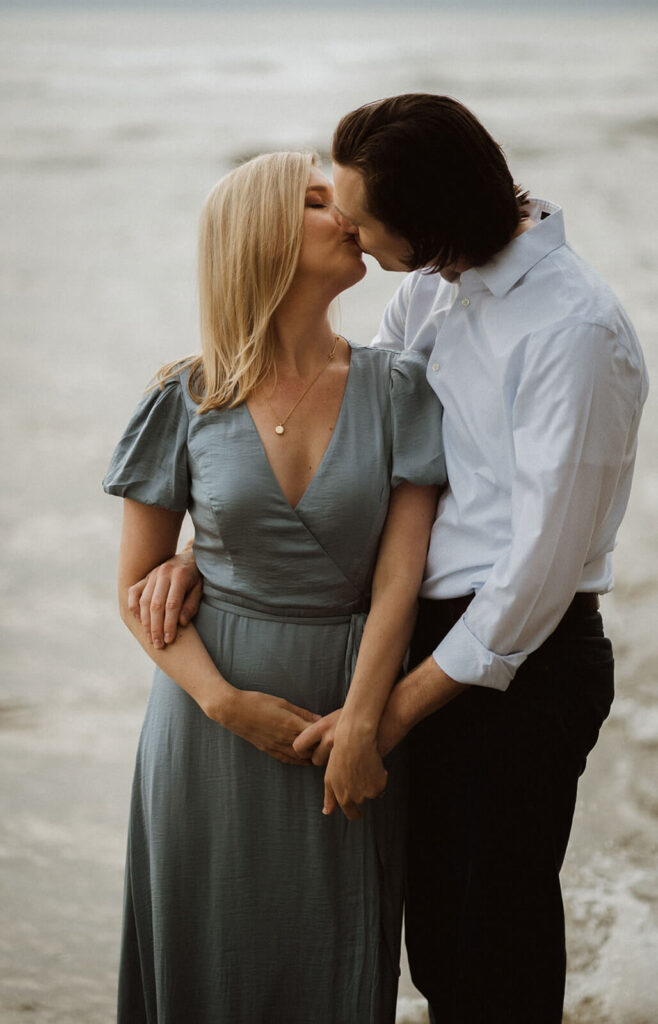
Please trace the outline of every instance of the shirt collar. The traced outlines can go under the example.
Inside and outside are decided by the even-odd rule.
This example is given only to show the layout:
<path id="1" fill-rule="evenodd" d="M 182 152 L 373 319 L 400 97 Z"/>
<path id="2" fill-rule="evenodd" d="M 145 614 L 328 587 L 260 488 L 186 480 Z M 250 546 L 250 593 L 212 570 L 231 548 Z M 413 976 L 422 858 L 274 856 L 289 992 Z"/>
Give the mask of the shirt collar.
<path id="1" fill-rule="evenodd" d="M 512 240 L 487 263 L 464 272 L 461 276 L 461 284 L 467 286 L 469 281 L 480 278 L 489 291 L 497 298 L 501 298 L 534 266 L 552 251 L 566 242 L 563 213 L 561 207 L 546 200 L 530 198 L 529 218 L 537 221 L 535 226 Z"/>

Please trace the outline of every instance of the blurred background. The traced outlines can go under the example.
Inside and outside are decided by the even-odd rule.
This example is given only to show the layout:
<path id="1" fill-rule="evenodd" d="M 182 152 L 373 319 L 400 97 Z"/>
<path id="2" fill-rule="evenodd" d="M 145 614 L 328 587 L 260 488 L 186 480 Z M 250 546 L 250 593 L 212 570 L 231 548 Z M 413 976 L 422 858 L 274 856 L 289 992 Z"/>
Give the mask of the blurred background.
<path id="1" fill-rule="evenodd" d="M 564 206 L 569 241 L 610 281 L 636 324 L 654 379 L 658 357 L 656 312 L 658 137 L 658 10 L 655 5 L 470 2 L 415 7 L 404 3 L 294 4 L 138 3 L 114 6 L 101 0 L 68 5 L 0 4 L 1 417 L 0 568 L 0 1022 L 105 1024 L 113 1019 L 125 834 L 132 763 L 151 674 L 149 663 L 117 619 L 114 582 L 120 503 L 104 496 L 99 485 L 114 445 L 147 380 L 162 362 L 198 350 L 195 258 L 197 219 L 204 197 L 217 178 L 238 161 L 264 150 L 311 145 L 326 157 L 334 124 L 344 112 L 366 101 L 404 91 L 447 92 L 470 106 L 504 147 L 518 183 Z M 618 661 L 618 698 L 582 783 L 571 849 L 563 874 L 569 931 L 568 1024 L 654 1024 L 658 1018 L 658 879 L 655 868 L 658 843 L 658 708 L 655 702 L 657 616 L 658 415 L 651 397 L 644 418 L 634 491 L 616 555 L 617 588 L 602 604 Z M 356 342 L 367 344 L 399 279 L 370 261 L 366 281 L 343 298 L 341 330 Z M 424 1005 L 404 972 L 398 1022 L 425 1022 Z"/>

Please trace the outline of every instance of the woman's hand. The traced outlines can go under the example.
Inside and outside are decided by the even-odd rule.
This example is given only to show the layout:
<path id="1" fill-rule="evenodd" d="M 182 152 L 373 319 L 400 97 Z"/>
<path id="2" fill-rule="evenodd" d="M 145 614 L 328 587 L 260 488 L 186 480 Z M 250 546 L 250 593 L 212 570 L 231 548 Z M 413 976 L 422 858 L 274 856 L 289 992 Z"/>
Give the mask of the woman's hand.
<path id="1" fill-rule="evenodd" d="M 236 690 L 228 707 L 222 706 L 221 717 L 210 708 L 204 709 L 208 715 L 239 736 L 282 763 L 293 765 L 309 765 L 313 762 L 306 756 L 298 754 L 293 747 L 293 742 L 307 726 L 321 718 L 317 714 L 296 706 L 281 698 L 255 691 Z"/>
<path id="2" fill-rule="evenodd" d="M 128 593 L 128 606 L 133 615 L 141 622 L 146 632 L 146 640 L 158 650 L 175 641 L 179 627 L 186 627 L 197 613 L 202 594 L 202 580 L 191 548 L 187 548 L 158 566 L 132 586 Z"/>
<path id="3" fill-rule="evenodd" d="M 297 753 L 312 757 L 314 764 L 327 763 L 323 812 L 330 815 L 339 805 L 350 821 L 361 817 L 360 804 L 381 794 L 387 785 L 387 773 L 377 746 L 378 728 L 405 654 L 415 622 L 417 597 L 422 578 L 431 526 L 434 520 L 437 492 L 435 487 L 417 487 L 403 481 L 393 491 L 373 579 L 371 607 L 365 626 L 354 673 L 339 720 L 337 714 L 307 729 L 294 744 Z M 384 742 L 392 747 L 400 736 L 394 714 L 384 730 Z"/>
<path id="4" fill-rule="evenodd" d="M 306 727 L 293 743 L 296 753 L 300 756 L 311 760 L 314 765 L 319 766 L 327 764 L 334 744 L 335 731 L 342 710 L 340 708 L 321 718 L 317 717 L 313 724 Z"/>
<path id="5" fill-rule="evenodd" d="M 352 731 L 347 733 L 339 727 L 336 732 L 333 749 L 330 755 L 325 774 L 325 790 L 323 814 L 331 814 L 339 805 L 349 820 L 357 820 L 362 817 L 361 805 L 367 800 L 380 796 L 386 788 L 388 775 L 377 747 L 376 737 Z"/>

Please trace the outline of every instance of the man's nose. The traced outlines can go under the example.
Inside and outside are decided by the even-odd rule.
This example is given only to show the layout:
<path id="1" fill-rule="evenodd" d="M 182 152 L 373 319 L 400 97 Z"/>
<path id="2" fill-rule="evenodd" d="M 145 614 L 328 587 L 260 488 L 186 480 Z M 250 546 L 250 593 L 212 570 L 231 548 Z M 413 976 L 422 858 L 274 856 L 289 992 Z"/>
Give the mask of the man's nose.
<path id="1" fill-rule="evenodd" d="M 352 234 L 356 234 L 357 228 L 345 217 L 334 206 L 333 211 L 334 217 L 339 226 L 345 233 Z"/>

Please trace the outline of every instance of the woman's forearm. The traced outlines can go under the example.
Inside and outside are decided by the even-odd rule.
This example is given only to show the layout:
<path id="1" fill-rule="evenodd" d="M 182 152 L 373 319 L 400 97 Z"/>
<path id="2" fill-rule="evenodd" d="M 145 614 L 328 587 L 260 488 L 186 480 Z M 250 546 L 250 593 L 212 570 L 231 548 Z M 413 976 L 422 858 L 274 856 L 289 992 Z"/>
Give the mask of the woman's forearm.
<path id="1" fill-rule="evenodd" d="M 380 593 L 375 593 L 364 631 L 354 674 L 341 716 L 338 728 L 342 732 L 359 733 L 365 739 L 376 738 L 379 723 L 392 688 L 399 675 L 401 666 L 412 635 L 417 609 L 417 584 L 406 581 L 392 580 L 383 584 Z"/>
<path id="2" fill-rule="evenodd" d="M 220 674 L 195 629 L 189 627 L 183 631 L 177 643 L 170 647 L 157 649 L 149 643 L 148 617 L 144 625 L 131 609 L 130 593 L 136 582 L 144 577 L 156 566 L 175 553 L 184 513 L 138 502 L 125 497 L 123 504 L 123 520 L 118 573 L 118 595 L 121 618 L 151 659 L 171 678 L 194 699 L 208 716 L 223 724 L 230 713 L 234 690 Z"/>
<path id="3" fill-rule="evenodd" d="M 121 618 L 151 659 L 190 696 L 194 699 L 207 716 L 229 728 L 237 690 L 225 680 L 212 660 L 196 629 L 191 625 L 181 632 L 176 643 L 160 650 L 149 643 L 146 629 L 128 608 L 128 590 L 122 589 L 119 596 Z"/>
<path id="4" fill-rule="evenodd" d="M 355 671 L 338 727 L 343 731 L 349 726 L 350 731 L 374 739 L 386 701 L 396 680 L 413 631 L 417 608 L 417 598 L 422 580 L 430 531 L 436 505 L 436 488 L 402 484 L 393 493 L 374 574 L 371 607 L 360 648 Z"/>
<path id="5" fill-rule="evenodd" d="M 292 743 L 310 722 L 314 722 L 319 716 L 270 694 L 238 689 L 223 678 L 194 627 L 188 625 L 175 644 L 158 648 L 148 642 L 152 616 L 144 616 L 145 624 L 130 609 L 130 590 L 156 566 L 174 554 L 184 513 L 147 505 L 125 498 L 124 515 L 119 563 L 118 586 L 121 617 L 151 659 L 193 699 L 208 717 L 276 759 L 288 764 L 311 763 L 293 750 Z"/>
<path id="6" fill-rule="evenodd" d="M 148 642 L 146 630 L 128 609 L 127 589 L 121 598 L 121 611 L 123 620 L 151 659 L 193 699 L 210 719 L 250 743 L 258 749 L 279 761 L 291 765 L 310 765 L 310 759 L 296 753 L 292 745 L 297 736 L 310 724 L 319 719 L 318 715 L 270 694 L 236 688 L 227 682 L 216 667 L 193 625 L 187 626 L 175 644 L 164 649 L 157 649 Z"/>
<path id="7" fill-rule="evenodd" d="M 371 609 L 366 623 L 355 670 L 343 709 L 308 728 L 294 745 L 300 755 L 312 756 L 315 764 L 327 763 L 323 812 L 330 815 L 339 804 L 350 821 L 360 818 L 362 801 L 378 796 L 386 786 L 387 772 L 383 765 L 378 745 L 379 724 L 410 640 L 415 620 L 418 593 L 421 584 L 431 526 L 435 512 L 437 492 L 435 487 L 417 487 L 402 483 L 393 494 L 374 573 Z"/>
<path id="8" fill-rule="evenodd" d="M 392 497 L 373 580 L 372 602 L 349 692 L 335 729 L 334 741 L 325 772 L 325 791 L 323 812 L 330 815 L 339 804 L 347 818 L 354 821 L 361 816 L 363 802 L 380 794 L 387 785 L 387 775 L 378 746 L 379 723 L 409 643 L 415 621 L 418 592 L 421 584 L 430 529 L 436 502 L 435 488 L 400 485 Z"/>

